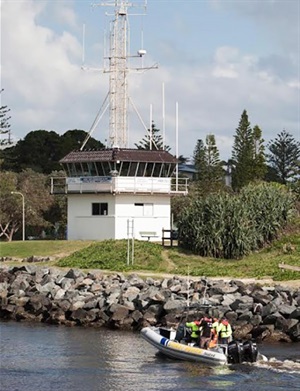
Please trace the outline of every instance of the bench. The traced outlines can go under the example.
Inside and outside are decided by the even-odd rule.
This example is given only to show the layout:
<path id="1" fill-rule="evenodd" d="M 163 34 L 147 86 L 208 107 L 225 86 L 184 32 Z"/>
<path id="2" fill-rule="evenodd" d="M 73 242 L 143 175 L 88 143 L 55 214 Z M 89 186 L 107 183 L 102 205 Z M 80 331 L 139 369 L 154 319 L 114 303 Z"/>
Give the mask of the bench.
<path id="1" fill-rule="evenodd" d="M 139 233 L 142 238 L 148 238 L 148 241 L 150 241 L 150 238 L 158 238 L 157 232 L 151 231 L 140 231 Z"/>
<path id="2" fill-rule="evenodd" d="M 282 269 L 285 269 L 295 271 L 299 271 L 300 273 L 300 267 L 295 266 L 287 265 L 283 263 L 281 264 L 279 264 L 278 267 Z"/>

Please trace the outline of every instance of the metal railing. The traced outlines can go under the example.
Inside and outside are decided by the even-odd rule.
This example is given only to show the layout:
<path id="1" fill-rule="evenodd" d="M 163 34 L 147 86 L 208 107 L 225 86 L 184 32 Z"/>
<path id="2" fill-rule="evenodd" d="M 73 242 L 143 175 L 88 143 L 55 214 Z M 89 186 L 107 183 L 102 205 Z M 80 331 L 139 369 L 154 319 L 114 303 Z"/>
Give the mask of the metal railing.
<path id="1" fill-rule="evenodd" d="M 50 193 L 55 194 L 94 193 L 124 193 L 159 194 L 172 194 L 170 195 L 181 194 L 185 195 L 188 194 L 188 178 L 162 178 L 140 177 L 75 177 L 71 178 L 61 177 L 52 177 Z"/>

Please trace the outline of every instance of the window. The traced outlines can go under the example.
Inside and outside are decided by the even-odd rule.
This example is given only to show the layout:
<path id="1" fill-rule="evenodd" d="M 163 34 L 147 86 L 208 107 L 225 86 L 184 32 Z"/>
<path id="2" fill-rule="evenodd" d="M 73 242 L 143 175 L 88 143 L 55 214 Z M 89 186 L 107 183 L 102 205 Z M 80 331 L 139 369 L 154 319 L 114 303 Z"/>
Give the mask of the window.
<path id="1" fill-rule="evenodd" d="M 135 212 L 136 216 L 153 216 L 153 204 L 147 203 L 135 203 Z"/>
<path id="2" fill-rule="evenodd" d="M 108 203 L 92 203 L 92 214 L 93 216 L 97 215 L 107 215 L 108 213 Z"/>

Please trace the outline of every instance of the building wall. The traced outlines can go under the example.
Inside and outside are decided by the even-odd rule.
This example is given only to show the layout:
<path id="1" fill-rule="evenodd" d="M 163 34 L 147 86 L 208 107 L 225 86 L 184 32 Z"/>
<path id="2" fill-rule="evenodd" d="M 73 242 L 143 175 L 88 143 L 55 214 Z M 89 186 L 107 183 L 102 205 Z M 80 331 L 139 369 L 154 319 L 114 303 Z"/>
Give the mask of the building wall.
<path id="1" fill-rule="evenodd" d="M 101 240 L 114 238 L 115 232 L 115 205 L 114 196 L 111 194 L 68 194 L 68 225 L 67 236 L 68 240 Z M 92 216 L 92 203 L 97 203 L 99 202 L 108 203 L 108 215 L 104 216 Z"/>
<path id="2" fill-rule="evenodd" d="M 128 237 L 128 224 L 129 226 L 129 237 L 132 233 L 136 239 L 147 240 L 146 232 L 153 232 L 149 240 L 156 241 L 161 240 L 162 234 L 162 229 L 170 229 L 170 197 L 165 195 L 141 195 L 127 194 L 123 195 L 103 194 L 68 194 L 68 231 L 67 236 L 69 240 L 93 240 L 116 239 L 123 239 Z M 92 216 L 92 203 L 108 203 L 108 215 Z"/>
<path id="3" fill-rule="evenodd" d="M 141 195 L 116 195 L 116 239 L 127 238 L 127 225 L 133 226 L 134 238 L 142 240 L 149 240 L 146 236 L 142 237 L 148 232 L 153 232 L 155 235 L 149 239 L 155 242 L 161 240 L 163 228 L 168 229 L 170 228 L 170 196 L 152 195 L 143 196 Z"/>

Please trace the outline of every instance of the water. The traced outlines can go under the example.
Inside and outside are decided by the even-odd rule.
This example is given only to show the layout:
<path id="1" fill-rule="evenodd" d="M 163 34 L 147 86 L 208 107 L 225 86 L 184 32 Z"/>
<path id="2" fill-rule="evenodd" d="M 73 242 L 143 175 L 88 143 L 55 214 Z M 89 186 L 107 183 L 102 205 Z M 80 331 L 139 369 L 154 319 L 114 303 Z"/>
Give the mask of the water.
<path id="1" fill-rule="evenodd" d="M 105 329 L 75 328 L 37 324 L 6 322 L 0 322 L 0 391 L 7 391 L 78 391 L 160 391 L 169 390 L 176 391 L 209 390 L 254 391 L 300 390 L 300 344 L 260 345 L 259 350 L 272 360 L 266 363 L 247 364 L 212 368 L 196 363 L 190 363 L 163 358 L 155 353 L 155 349 L 140 337 L 139 333 L 114 331 Z"/>

